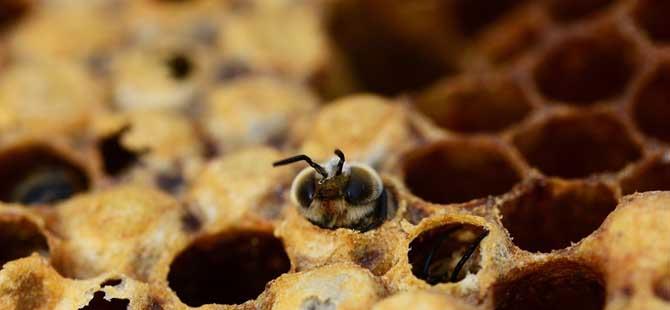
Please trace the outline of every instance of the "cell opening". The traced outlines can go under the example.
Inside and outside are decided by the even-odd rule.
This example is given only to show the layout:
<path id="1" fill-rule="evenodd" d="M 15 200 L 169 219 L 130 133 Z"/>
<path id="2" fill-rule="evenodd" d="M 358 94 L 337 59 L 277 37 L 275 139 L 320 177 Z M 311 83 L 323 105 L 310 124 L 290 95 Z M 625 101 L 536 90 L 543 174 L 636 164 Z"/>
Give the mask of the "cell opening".
<path id="1" fill-rule="evenodd" d="M 124 173 L 128 169 L 138 163 L 140 154 L 129 149 L 124 146 L 121 141 L 122 137 L 129 130 L 128 126 L 117 132 L 101 139 L 98 143 L 97 147 L 103 162 L 103 168 L 106 174 L 111 176 L 116 177 Z"/>
<path id="2" fill-rule="evenodd" d="M 268 282 L 289 271 L 290 267 L 290 262 L 281 240 L 274 237 L 270 232 L 250 231 L 237 231 L 235 232 L 225 232 L 218 235 L 204 237 L 196 241 L 176 257 L 171 264 L 168 276 L 169 286 L 185 304 L 194 307 L 212 303 L 221 304 L 240 304 L 246 301 L 255 299 L 264 289 Z"/>
<path id="3" fill-rule="evenodd" d="M 623 93 L 636 70 L 638 54 L 634 45 L 617 34 L 599 33 L 600 34 L 587 37 L 573 37 L 562 42 L 546 53 L 534 71 L 534 78 L 539 91 L 548 99 L 574 105 L 583 106 L 606 100 L 613 99 Z"/>
<path id="4" fill-rule="evenodd" d="M 655 296 L 660 299 L 666 302 L 670 302 L 670 273 L 665 273 L 656 279 L 653 284 L 653 291 Z"/>
<path id="5" fill-rule="evenodd" d="M 553 310 L 573 309 L 586 310 L 599 310 L 604 309 L 606 296 L 604 279 L 601 272 L 583 263 L 564 260 L 550 262 L 513 271 L 506 277 L 494 284 L 493 288 L 494 310 L 532 310 L 536 309 Z"/>
<path id="6" fill-rule="evenodd" d="M 515 245 L 524 250 L 532 252 L 549 252 L 567 247 L 588 236 L 599 227 L 610 212 L 614 210 L 617 204 L 616 194 L 606 185 L 598 183 L 535 180 L 531 183 L 520 196 L 506 202 L 500 206 L 503 226 L 507 229 Z"/>
<path id="7" fill-rule="evenodd" d="M 459 132 L 469 133 L 484 132 L 497 132 L 503 130 L 520 121 L 531 111 L 532 107 L 519 87 L 511 81 L 498 79 L 478 79 L 459 81 L 438 85 L 416 99 L 416 108 L 440 127 Z"/>
<path id="8" fill-rule="evenodd" d="M 0 3 L 0 33 L 5 32 L 20 21 L 29 14 L 32 9 L 33 5 L 33 1 L 29 0 L 5 0 Z"/>
<path id="9" fill-rule="evenodd" d="M 43 256 L 48 256 L 50 251 L 46 236 L 41 232 L 38 226 L 31 221 L 23 217 L 16 217 L 4 215 L 0 219 L 0 250 L 0 267 L 10 261 L 29 256 L 33 253 L 38 253 Z"/>
<path id="10" fill-rule="evenodd" d="M 506 152 L 500 145 L 491 143 L 479 143 L 475 141 L 443 141 L 415 149 L 405 156 L 403 168 L 405 184 L 413 194 L 429 202 L 443 204 L 466 202 L 475 199 L 504 194 L 510 190 L 522 177 L 520 170 Z"/>
<path id="11" fill-rule="evenodd" d="M 667 122 L 670 117 L 670 63 L 664 63 L 657 68 L 647 81 L 646 80 L 634 96 L 633 103 L 633 117 L 638 128 L 644 133 L 649 136 L 670 144 L 670 124 Z"/>
<path id="12" fill-rule="evenodd" d="M 425 231 L 413 240 L 410 244 L 408 255 L 409 262 L 414 276 L 423 280 L 432 285 L 443 283 L 457 282 L 463 279 L 469 274 L 476 274 L 481 268 L 480 262 L 481 258 L 480 250 L 481 243 L 488 234 L 487 230 L 479 226 L 461 223 L 445 225 Z"/>
<path id="13" fill-rule="evenodd" d="M 561 22 L 570 22 L 591 16 L 605 9 L 615 1 L 613 0 L 550 0 L 548 3 L 548 10 L 551 17 L 555 20 Z"/>
<path id="14" fill-rule="evenodd" d="M 451 74 L 456 71 L 455 66 L 447 61 L 443 55 L 430 46 L 432 42 L 424 42 L 420 40 L 402 37 L 388 21 L 384 21 L 377 8 L 369 6 L 366 1 L 354 0 L 352 1 L 337 1 L 330 8 L 326 23 L 326 28 L 329 36 L 334 45 L 343 56 L 345 63 L 362 90 L 390 96 L 421 89 L 431 84 L 442 76 Z"/>
<path id="15" fill-rule="evenodd" d="M 121 299 L 113 298 L 107 301 L 104 297 L 105 293 L 101 291 L 94 292 L 94 298 L 85 306 L 78 309 L 83 310 L 124 310 L 128 309 L 129 301 L 128 299 Z"/>
<path id="16" fill-rule="evenodd" d="M 166 60 L 166 66 L 169 68 L 170 76 L 176 80 L 185 80 L 190 76 L 194 69 L 194 65 L 191 59 L 185 54 L 178 53 L 171 56 L 171 57 Z"/>
<path id="17" fill-rule="evenodd" d="M 63 156 L 57 151 L 45 145 L 23 145 L 3 151 L 0 155 L 0 163 L 4 163 L 0 167 L 0 201 L 30 205 L 37 205 L 53 203 L 64 200 L 78 193 L 86 191 L 90 186 L 90 180 L 84 169 L 79 165 Z"/>
<path id="18" fill-rule="evenodd" d="M 546 175 L 567 178 L 580 178 L 599 173 L 615 172 L 623 168 L 628 164 L 640 158 L 641 154 L 641 147 L 630 135 L 624 124 L 613 115 L 605 113 L 576 113 L 548 118 L 518 132 L 512 138 L 514 144 L 532 166 L 536 167 Z"/>
<path id="19" fill-rule="evenodd" d="M 451 0 L 449 10 L 445 18 L 454 19 L 460 33 L 467 37 L 471 37 L 477 35 L 488 26 L 494 23 L 502 17 L 521 5 L 525 1 L 513 0 Z"/>
<path id="20" fill-rule="evenodd" d="M 670 42 L 670 20 L 668 20 L 666 12 L 670 12 L 670 4 L 668 1 L 660 0 L 638 0 L 636 6 L 633 11 L 633 17 L 636 23 L 647 35 L 651 40 L 658 44 L 666 44 Z"/>
<path id="21" fill-rule="evenodd" d="M 656 156 L 636 167 L 635 170 L 626 176 L 621 181 L 622 193 L 625 195 L 631 194 L 637 192 L 641 192 L 661 190 L 670 190 L 670 154 L 661 154 Z"/>

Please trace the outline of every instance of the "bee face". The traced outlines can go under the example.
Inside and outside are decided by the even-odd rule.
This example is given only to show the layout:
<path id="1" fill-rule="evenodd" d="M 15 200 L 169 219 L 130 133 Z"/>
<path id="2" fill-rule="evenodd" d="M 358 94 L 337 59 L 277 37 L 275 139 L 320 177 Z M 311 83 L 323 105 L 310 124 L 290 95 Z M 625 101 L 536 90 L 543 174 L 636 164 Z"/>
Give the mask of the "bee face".
<path id="1" fill-rule="evenodd" d="M 304 168 L 295 178 L 291 187 L 291 200 L 297 206 L 299 213 L 312 223 L 322 228 L 332 229 L 339 228 L 347 228 L 364 231 L 381 224 L 387 217 L 388 198 L 381 179 L 375 171 L 366 165 L 354 163 L 345 164 L 343 154 L 338 156 L 322 167 L 316 163 L 310 168 Z"/>

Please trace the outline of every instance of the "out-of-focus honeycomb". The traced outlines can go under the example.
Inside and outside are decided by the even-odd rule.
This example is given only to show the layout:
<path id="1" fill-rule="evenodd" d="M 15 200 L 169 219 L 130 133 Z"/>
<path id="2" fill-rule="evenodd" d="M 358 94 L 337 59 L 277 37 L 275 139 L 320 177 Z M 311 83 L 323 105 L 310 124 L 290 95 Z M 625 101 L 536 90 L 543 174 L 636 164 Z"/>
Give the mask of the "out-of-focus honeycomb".
<path id="1" fill-rule="evenodd" d="M 140 0 L 0 0 L 0 301 L 0 309 L 277 309 L 324 310 L 347 309 L 471 309 L 494 310 L 563 309 L 577 310 L 670 309 L 670 192 L 670 135 L 670 2 L 659 0 Z M 375 167 L 398 208 L 380 227 L 366 231 L 321 229 L 302 217 L 288 199 L 291 182 L 299 167 L 271 168 L 271 162 L 300 152 L 325 162 L 338 147 L 349 159 Z M 468 248 L 475 250 L 460 272 L 447 279 L 427 276 L 431 261 L 451 270 Z"/>

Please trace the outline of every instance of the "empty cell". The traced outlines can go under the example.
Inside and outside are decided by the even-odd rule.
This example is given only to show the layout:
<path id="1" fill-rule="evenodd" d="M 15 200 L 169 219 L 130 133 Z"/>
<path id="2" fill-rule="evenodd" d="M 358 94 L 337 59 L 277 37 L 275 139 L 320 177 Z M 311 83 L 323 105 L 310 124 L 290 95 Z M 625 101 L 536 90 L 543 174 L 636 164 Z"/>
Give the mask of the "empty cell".
<path id="1" fill-rule="evenodd" d="M 667 44 L 670 40 L 670 21 L 667 17 L 668 12 L 670 12 L 670 2 L 663 0 L 638 0 L 636 6 L 633 11 L 633 17 L 637 25 L 641 28 L 654 43 L 659 44 Z"/>
<path id="2" fill-rule="evenodd" d="M 593 15 L 603 11 L 616 1 L 613 0 L 548 0 L 548 10 L 553 19 L 562 22 L 570 22 L 582 19 Z"/>
<path id="3" fill-rule="evenodd" d="M 637 92 L 633 101 L 633 116 L 638 128 L 649 136 L 665 142 L 670 142 L 670 124 L 668 121 L 670 118 L 670 63 L 663 63 L 649 76 Z"/>
<path id="4" fill-rule="evenodd" d="M 49 247 L 46 236 L 42 233 L 37 225 L 28 219 L 21 216 L 13 215 L 0 215 L 0 247 L 3 251 L 0 251 L 0 267 L 6 263 L 13 260 L 29 256 L 33 253 L 38 253 L 42 255 L 48 256 L 49 252 Z"/>

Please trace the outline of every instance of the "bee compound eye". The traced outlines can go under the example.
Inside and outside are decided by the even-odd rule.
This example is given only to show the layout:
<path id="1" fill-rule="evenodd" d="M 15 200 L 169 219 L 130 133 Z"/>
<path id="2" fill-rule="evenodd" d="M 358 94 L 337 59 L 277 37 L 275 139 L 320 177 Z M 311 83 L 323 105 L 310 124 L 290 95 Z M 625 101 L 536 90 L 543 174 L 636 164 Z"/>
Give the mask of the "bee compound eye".
<path id="1" fill-rule="evenodd" d="M 352 166 L 350 172 L 349 181 L 346 186 L 345 191 L 345 200 L 349 203 L 355 205 L 365 204 L 370 202 L 377 198 L 381 194 L 382 188 L 382 182 L 372 169 Z"/>
<path id="2" fill-rule="evenodd" d="M 310 206 L 314 198 L 316 190 L 316 183 L 315 174 L 311 171 L 307 173 L 301 173 L 297 176 L 293 186 L 293 192 L 295 199 L 302 207 L 307 208 Z"/>

